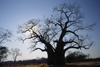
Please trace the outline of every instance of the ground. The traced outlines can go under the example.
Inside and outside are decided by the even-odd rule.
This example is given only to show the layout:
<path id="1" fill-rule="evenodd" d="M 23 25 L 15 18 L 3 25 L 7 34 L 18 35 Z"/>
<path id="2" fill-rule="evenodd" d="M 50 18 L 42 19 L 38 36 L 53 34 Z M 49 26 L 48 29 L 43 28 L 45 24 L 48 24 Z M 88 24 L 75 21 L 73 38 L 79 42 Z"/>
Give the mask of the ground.
<path id="1" fill-rule="evenodd" d="M 45 64 L 34 64 L 26 65 L 22 65 L 10 66 L 12 65 L 5 66 L 7 65 L 1 67 L 100 67 L 100 61 L 94 61 L 92 62 L 83 62 L 71 63 L 66 63 L 66 65 L 60 66 L 55 65 L 55 66 L 52 65 L 48 66 L 48 65 L 44 63 Z"/>

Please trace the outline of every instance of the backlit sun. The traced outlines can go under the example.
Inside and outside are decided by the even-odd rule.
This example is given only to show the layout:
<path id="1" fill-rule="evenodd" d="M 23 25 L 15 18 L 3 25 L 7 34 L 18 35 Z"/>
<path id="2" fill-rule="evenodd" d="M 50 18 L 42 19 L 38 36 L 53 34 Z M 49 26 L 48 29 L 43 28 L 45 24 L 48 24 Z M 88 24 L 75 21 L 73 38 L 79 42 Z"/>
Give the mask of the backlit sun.
<path id="1" fill-rule="evenodd" d="M 33 30 L 31 29 L 29 29 L 29 33 L 32 34 L 33 32 Z"/>

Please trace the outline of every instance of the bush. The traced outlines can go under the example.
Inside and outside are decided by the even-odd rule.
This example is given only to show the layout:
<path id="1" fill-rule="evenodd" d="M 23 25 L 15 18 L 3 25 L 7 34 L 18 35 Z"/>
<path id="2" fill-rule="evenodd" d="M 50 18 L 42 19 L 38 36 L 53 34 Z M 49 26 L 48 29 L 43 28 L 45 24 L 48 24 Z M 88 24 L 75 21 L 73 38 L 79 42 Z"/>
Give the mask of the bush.
<path id="1" fill-rule="evenodd" d="M 85 59 L 90 55 L 87 55 L 79 51 L 77 51 L 69 53 L 66 57 L 66 62 L 71 63 L 71 62 L 75 62 L 84 61 L 84 59 Z"/>

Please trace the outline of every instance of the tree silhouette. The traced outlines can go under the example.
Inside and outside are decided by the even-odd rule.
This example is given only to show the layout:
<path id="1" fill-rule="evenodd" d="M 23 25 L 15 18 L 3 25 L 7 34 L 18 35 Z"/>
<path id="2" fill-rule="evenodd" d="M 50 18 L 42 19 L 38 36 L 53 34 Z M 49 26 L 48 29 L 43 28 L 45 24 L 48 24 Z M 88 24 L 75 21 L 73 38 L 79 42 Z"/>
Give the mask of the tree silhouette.
<path id="1" fill-rule="evenodd" d="M 89 36 L 84 34 L 85 32 L 86 34 L 86 31 L 92 30 L 92 27 L 96 24 L 90 24 L 92 25 L 85 24 L 85 26 L 82 22 L 82 20 L 84 17 L 83 13 L 81 13 L 80 8 L 80 6 L 78 6 L 75 4 L 66 4 L 64 3 L 59 6 L 54 8 L 54 13 L 50 18 L 46 18 L 48 19 L 42 21 L 37 19 L 34 19 L 26 23 L 21 26 L 19 26 L 18 31 L 18 33 L 20 33 L 24 35 L 25 36 L 18 38 L 23 41 L 24 41 L 28 39 L 32 40 L 33 45 L 30 47 L 32 50 L 33 51 L 38 50 L 38 49 L 42 51 L 46 51 L 48 56 L 48 64 L 65 64 L 65 52 L 69 49 L 73 48 L 78 49 L 84 48 L 85 49 L 89 49 L 93 43 L 93 41 L 89 41 Z M 40 48 L 36 46 L 39 44 L 44 44 L 44 49 L 40 47 Z"/>
<path id="2" fill-rule="evenodd" d="M 0 46 L 0 62 L 4 61 L 6 59 L 8 55 L 7 56 L 8 49 L 6 47 Z"/>
<path id="3" fill-rule="evenodd" d="M 22 53 L 20 53 L 20 49 L 17 48 L 13 49 L 13 48 L 9 51 L 9 55 L 10 54 L 13 56 L 14 64 L 15 67 L 15 64 L 17 57 L 22 55 Z"/>

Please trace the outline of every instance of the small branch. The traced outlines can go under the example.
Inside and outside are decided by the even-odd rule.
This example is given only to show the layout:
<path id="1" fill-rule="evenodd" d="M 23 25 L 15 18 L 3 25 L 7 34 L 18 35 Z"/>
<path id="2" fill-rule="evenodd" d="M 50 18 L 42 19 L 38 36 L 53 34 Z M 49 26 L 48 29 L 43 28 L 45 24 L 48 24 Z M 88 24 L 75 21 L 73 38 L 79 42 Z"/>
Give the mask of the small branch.
<path id="1" fill-rule="evenodd" d="M 90 45 L 86 45 L 82 46 L 82 48 L 87 49 L 88 49 L 92 46 L 94 42 L 91 42 Z M 88 46 L 88 47 L 87 48 L 87 46 Z"/>
<path id="2" fill-rule="evenodd" d="M 56 23 L 55 26 L 58 25 L 61 27 L 61 29 L 63 29 L 62 23 L 60 23 L 60 21 L 58 21 L 59 23 Z M 60 23 L 60 24 L 59 23 Z"/>
<path id="3" fill-rule="evenodd" d="M 43 52 L 48 50 L 44 49 L 38 48 L 35 48 L 35 49 L 30 52 L 30 53 L 34 51 L 39 49 L 40 50 Z"/>
<path id="4" fill-rule="evenodd" d="M 73 31 L 75 32 L 79 30 L 93 30 L 93 26 L 97 25 L 96 24 L 95 22 L 94 24 L 88 25 L 84 27 L 80 26 L 76 26 L 79 27 Z"/>
<path id="5" fill-rule="evenodd" d="M 63 43 L 65 44 L 72 43 L 77 43 L 75 44 L 79 45 L 79 43 L 75 41 L 71 40 L 73 41 L 68 41 Z"/>
<path id="6" fill-rule="evenodd" d="M 75 32 L 68 30 L 65 32 L 69 32 L 73 34 L 78 37 L 79 40 L 79 37 Z"/>
<path id="7" fill-rule="evenodd" d="M 64 52 L 68 50 L 69 49 L 73 48 L 78 49 L 82 47 L 80 46 L 76 47 L 72 46 L 67 47 L 69 48 L 64 49 Z"/>
<path id="8" fill-rule="evenodd" d="M 75 20 L 73 21 L 69 21 L 70 25 L 67 26 L 67 28 L 68 28 L 73 25 L 77 23 L 79 23 Z"/>

